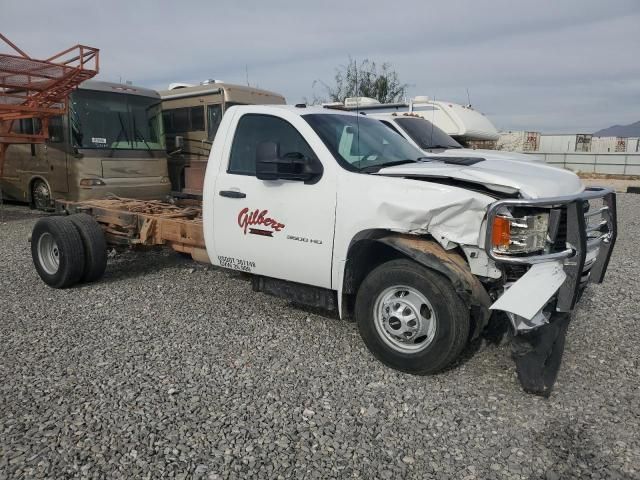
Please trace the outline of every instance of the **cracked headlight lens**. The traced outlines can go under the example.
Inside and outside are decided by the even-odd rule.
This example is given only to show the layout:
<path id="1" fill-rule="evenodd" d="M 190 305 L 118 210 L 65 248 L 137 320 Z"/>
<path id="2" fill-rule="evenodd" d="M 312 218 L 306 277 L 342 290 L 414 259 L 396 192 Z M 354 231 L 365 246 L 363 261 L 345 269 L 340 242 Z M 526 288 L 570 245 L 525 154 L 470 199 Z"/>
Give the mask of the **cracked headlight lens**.
<path id="1" fill-rule="evenodd" d="M 507 214 L 499 214 L 494 219 L 492 227 L 492 247 L 494 252 L 504 254 L 515 254 L 530 253 L 540 251 L 544 249 L 546 245 L 549 218 L 548 213 L 537 213 L 535 214 L 518 217 L 514 217 Z"/>

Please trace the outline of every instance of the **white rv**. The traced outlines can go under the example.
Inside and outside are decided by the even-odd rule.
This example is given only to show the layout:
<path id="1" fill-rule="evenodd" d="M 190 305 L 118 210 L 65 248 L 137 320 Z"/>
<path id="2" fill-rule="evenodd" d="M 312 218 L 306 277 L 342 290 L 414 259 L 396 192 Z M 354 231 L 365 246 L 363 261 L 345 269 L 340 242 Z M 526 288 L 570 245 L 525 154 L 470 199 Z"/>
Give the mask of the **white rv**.
<path id="1" fill-rule="evenodd" d="M 339 103 L 325 105 L 334 108 L 352 111 L 361 111 L 370 114 L 395 113 L 413 113 L 426 119 L 445 132 L 463 145 L 471 147 L 480 144 L 492 144 L 498 140 L 499 132 L 490 120 L 482 113 L 476 110 L 469 105 L 462 105 L 451 102 L 433 100 L 425 96 L 417 96 L 407 102 L 383 104 L 372 98 L 364 97 L 357 97 L 347 98 L 343 104 Z"/>
<path id="2" fill-rule="evenodd" d="M 489 160 L 514 160 L 530 162 L 543 160 L 538 156 L 514 152 L 504 152 L 493 150 L 465 148 L 453 138 L 433 123 L 416 113 L 384 113 L 367 115 L 379 120 L 402 136 L 413 145 L 426 153 L 429 158 L 449 157 L 482 158 Z"/>

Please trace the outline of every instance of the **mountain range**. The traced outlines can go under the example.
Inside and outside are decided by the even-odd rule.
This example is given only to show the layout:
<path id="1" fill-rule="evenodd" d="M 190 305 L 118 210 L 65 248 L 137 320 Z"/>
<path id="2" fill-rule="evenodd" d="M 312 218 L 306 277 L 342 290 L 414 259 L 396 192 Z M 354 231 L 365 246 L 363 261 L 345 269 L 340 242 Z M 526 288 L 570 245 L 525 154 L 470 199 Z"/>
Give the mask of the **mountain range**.
<path id="1" fill-rule="evenodd" d="M 616 125 L 606 128 L 600 130 L 592 134 L 597 137 L 640 137 L 640 121 L 627 125 Z"/>

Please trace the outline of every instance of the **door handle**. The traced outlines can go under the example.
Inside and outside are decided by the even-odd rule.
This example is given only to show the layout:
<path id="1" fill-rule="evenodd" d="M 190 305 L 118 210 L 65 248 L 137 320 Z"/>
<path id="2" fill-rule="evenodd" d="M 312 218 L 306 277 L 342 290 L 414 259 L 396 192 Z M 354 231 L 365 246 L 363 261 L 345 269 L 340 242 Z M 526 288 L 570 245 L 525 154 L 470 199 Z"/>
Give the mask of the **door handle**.
<path id="1" fill-rule="evenodd" d="M 242 192 L 233 190 L 221 190 L 219 193 L 220 196 L 230 198 L 236 198 L 238 199 L 242 198 L 246 198 L 246 194 Z"/>

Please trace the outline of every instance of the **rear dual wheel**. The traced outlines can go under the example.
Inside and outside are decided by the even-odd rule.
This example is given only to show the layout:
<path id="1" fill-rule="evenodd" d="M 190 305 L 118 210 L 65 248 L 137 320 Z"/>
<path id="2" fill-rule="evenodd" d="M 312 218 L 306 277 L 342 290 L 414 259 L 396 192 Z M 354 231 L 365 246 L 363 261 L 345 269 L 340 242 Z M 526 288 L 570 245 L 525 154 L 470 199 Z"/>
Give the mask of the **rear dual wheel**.
<path id="1" fill-rule="evenodd" d="M 103 230 L 95 219 L 87 214 L 82 213 L 69 216 L 69 218 L 76 228 L 81 238 L 83 244 L 85 257 L 85 263 L 81 280 L 83 282 L 91 282 L 100 279 L 103 275 L 105 271 L 107 262 L 107 246 Z"/>
<path id="2" fill-rule="evenodd" d="M 32 258 L 37 272 L 43 281 L 48 285 L 54 288 L 67 288 L 79 282 L 89 282 L 99 279 L 105 271 L 107 258 L 105 237 L 99 225 L 91 216 L 84 214 L 79 214 L 68 217 L 49 217 L 38 220 L 32 232 L 31 247 Z"/>

